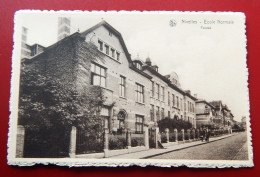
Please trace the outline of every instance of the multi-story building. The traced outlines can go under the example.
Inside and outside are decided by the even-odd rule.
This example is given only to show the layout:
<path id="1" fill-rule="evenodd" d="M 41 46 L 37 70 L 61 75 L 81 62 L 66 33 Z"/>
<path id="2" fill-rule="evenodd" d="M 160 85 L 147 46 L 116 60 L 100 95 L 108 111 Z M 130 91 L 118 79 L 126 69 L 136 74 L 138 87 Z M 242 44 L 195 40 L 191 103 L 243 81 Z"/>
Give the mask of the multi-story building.
<path id="1" fill-rule="evenodd" d="M 196 101 L 195 111 L 196 113 L 196 120 L 197 128 L 204 126 L 209 126 L 214 127 L 215 113 L 215 107 L 208 102 L 200 99 Z"/>
<path id="2" fill-rule="evenodd" d="M 158 66 L 152 64 L 149 57 L 144 63 L 140 59 L 132 60 L 122 37 L 120 33 L 105 21 L 101 21 L 100 23 L 81 33 L 77 32 L 60 40 L 54 44 L 45 48 L 37 44 L 30 46 L 30 55 L 26 56 L 29 60 L 23 64 L 33 65 L 39 67 L 39 72 L 53 79 L 59 78 L 60 82 L 63 82 L 64 87 L 75 85 L 78 92 L 84 91 L 83 87 L 89 86 L 98 86 L 102 88 L 105 97 L 105 101 L 101 109 L 101 114 L 104 119 L 104 124 L 111 132 L 129 128 L 133 132 L 142 133 L 145 125 L 150 127 L 157 126 L 157 121 L 166 117 L 178 119 L 182 119 L 189 122 L 196 128 L 195 102 L 196 98 L 192 96 L 190 91 L 185 91 L 181 88 L 177 73 L 164 76 L 159 73 Z M 94 60 L 89 59 L 86 48 L 87 44 L 94 44 L 98 59 Z"/>

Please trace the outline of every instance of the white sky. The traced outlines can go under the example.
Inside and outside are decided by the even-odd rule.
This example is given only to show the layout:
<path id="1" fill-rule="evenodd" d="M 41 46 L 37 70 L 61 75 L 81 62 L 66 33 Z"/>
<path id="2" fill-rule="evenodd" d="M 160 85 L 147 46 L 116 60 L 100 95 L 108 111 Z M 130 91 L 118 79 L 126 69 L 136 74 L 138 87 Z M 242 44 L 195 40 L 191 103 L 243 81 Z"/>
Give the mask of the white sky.
<path id="1" fill-rule="evenodd" d="M 183 90 L 190 89 L 193 95 L 197 93 L 199 98 L 209 101 L 216 100 L 222 100 L 224 104 L 228 105 L 235 117 L 235 120 L 240 121 L 242 116 L 249 116 L 247 79 L 246 56 L 246 51 L 245 47 L 246 43 L 244 27 L 244 20 L 241 14 L 232 15 L 228 13 L 220 15 L 212 14 L 203 14 L 195 13 L 191 14 L 177 13 L 174 14 L 169 12 L 161 15 L 157 13 L 149 14 L 120 14 L 112 13 L 108 14 L 100 13 L 84 14 L 80 13 L 72 14 L 54 14 L 53 12 L 48 14 L 39 13 L 35 14 L 24 14 L 20 16 L 22 20 L 21 24 L 29 29 L 28 34 L 28 44 L 38 43 L 44 46 L 48 46 L 56 42 L 57 38 L 57 30 L 58 16 L 66 16 L 71 17 L 71 29 L 72 33 L 76 32 L 79 28 L 81 32 L 100 22 L 102 18 L 109 23 L 122 34 L 129 52 L 134 59 L 139 54 L 140 58 L 144 60 L 149 55 L 153 64 L 159 65 L 159 72 L 164 75 L 175 71 L 179 76 Z M 205 20 L 219 20 L 233 20 L 234 24 L 211 25 L 212 29 L 208 30 L 200 29 Z M 198 20 L 198 24 L 183 24 L 182 19 L 187 20 Z M 171 27 L 168 22 L 173 19 L 178 23 L 175 27 Z"/>

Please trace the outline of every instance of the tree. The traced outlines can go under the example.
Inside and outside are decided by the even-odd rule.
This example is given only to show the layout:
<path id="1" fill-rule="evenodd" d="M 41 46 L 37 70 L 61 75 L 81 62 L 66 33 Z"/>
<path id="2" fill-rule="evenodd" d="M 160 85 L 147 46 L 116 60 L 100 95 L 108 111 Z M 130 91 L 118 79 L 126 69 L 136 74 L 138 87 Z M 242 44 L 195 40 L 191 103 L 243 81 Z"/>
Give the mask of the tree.
<path id="1" fill-rule="evenodd" d="M 96 46 L 90 43 L 74 41 L 72 40 L 65 44 L 68 46 L 59 45 L 51 51 L 51 54 L 45 54 L 42 59 L 33 59 L 29 61 L 23 61 L 21 68 L 20 85 L 19 108 L 19 115 L 18 124 L 22 125 L 26 128 L 27 136 L 29 139 L 25 145 L 29 150 L 27 151 L 32 151 L 32 146 L 39 145 L 37 152 L 26 154 L 29 156 L 40 156 L 44 157 L 49 156 L 67 156 L 68 154 L 69 139 L 71 126 L 75 126 L 80 129 L 86 130 L 85 133 L 86 136 L 91 136 L 93 140 L 102 139 L 103 135 L 103 121 L 99 113 L 100 111 L 98 108 L 103 105 L 104 99 L 102 89 L 96 86 L 92 86 L 88 83 L 84 82 L 80 86 L 73 82 L 68 84 L 66 80 L 67 78 L 74 81 L 74 73 L 78 73 L 79 71 L 68 72 L 70 68 L 78 68 L 71 65 L 71 61 L 64 59 L 64 57 L 73 55 L 74 50 L 80 51 L 84 57 L 77 58 L 77 64 L 82 66 L 90 73 L 90 62 L 94 60 L 101 59 L 102 61 L 102 57 L 97 50 Z M 41 70 L 42 63 L 49 58 L 47 57 L 55 59 L 57 69 L 51 69 Z M 68 71 L 58 70 L 60 66 L 65 64 L 60 62 L 68 62 Z M 48 149 L 54 149 L 58 152 L 49 152 Z M 43 145 L 44 153 L 39 153 Z M 28 135 L 28 131 L 32 134 Z M 34 140 L 34 142 L 30 142 L 30 140 Z M 74 46 L 78 47 L 71 49 Z"/>
<path id="2" fill-rule="evenodd" d="M 173 132 L 175 128 L 179 130 L 184 129 L 188 129 L 192 128 L 192 124 L 189 122 L 187 122 L 181 119 L 176 119 L 166 118 L 164 119 L 163 119 L 159 121 L 158 120 L 158 125 L 160 132 L 163 132 L 167 127 L 171 133 L 172 132 Z"/>

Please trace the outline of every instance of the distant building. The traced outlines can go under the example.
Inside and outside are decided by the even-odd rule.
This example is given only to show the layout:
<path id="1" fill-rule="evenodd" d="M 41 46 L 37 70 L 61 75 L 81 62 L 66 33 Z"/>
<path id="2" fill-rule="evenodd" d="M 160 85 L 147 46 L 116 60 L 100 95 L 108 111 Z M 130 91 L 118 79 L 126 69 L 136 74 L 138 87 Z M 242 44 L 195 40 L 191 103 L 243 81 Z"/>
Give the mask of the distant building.
<path id="1" fill-rule="evenodd" d="M 200 99 L 196 101 L 195 111 L 196 113 L 196 120 L 197 128 L 199 128 L 203 126 L 209 126 L 214 127 L 215 115 L 215 107 L 208 102 Z"/>
<path id="2" fill-rule="evenodd" d="M 58 35 L 57 37 L 58 41 L 70 35 L 70 32 L 71 22 L 70 18 L 66 17 L 59 17 L 58 20 Z"/>
<path id="3" fill-rule="evenodd" d="M 246 122 L 246 116 L 243 116 L 241 119 L 241 123 L 242 127 L 246 130 L 247 129 Z"/>

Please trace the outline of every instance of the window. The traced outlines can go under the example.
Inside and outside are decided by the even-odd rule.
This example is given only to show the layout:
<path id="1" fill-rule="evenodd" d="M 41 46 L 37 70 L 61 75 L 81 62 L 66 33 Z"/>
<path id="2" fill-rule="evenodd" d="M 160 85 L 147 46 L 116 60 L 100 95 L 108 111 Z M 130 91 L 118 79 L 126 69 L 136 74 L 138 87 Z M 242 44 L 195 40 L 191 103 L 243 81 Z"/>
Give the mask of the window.
<path id="1" fill-rule="evenodd" d="M 137 102 L 144 103 L 144 87 L 141 85 L 137 83 L 136 84 L 137 88 L 136 93 L 137 98 L 136 99 Z"/>
<path id="2" fill-rule="evenodd" d="M 109 36 L 111 36 L 112 38 L 113 34 L 110 30 L 109 32 Z"/>
<path id="3" fill-rule="evenodd" d="M 164 87 L 161 87 L 161 101 L 164 101 Z"/>
<path id="4" fill-rule="evenodd" d="M 160 98 L 159 87 L 160 87 L 159 84 L 156 84 L 156 91 L 155 89 L 156 95 L 156 99 L 159 99 Z"/>
<path id="5" fill-rule="evenodd" d="M 187 109 L 188 113 L 190 110 L 190 105 L 188 100 L 187 104 L 188 108 Z"/>
<path id="6" fill-rule="evenodd" d="M 170 118 L 171 117 L 170 112 L 169 110 L 168 112 L 168 118 Z"/>
<path id="7" fill-rule="evenodd" d="M 160 114 L 159 109 L 160 109 L 157 105 L 156 110 L 156 116 L 158 122 L 160 119 Z"/>
<path id="8" fill-rule="evenodd" d="M 125 127 L 125 123 L 126 113 L 124 111 L 120 111 L 117 116 L 117 118 L 119 121 L 119 127 L 117 128 L 121 129 L 124 129 Z"/>
<path id="9" fill-rule="evenodd" d="M 181 112 L 183 109 L 183 107 L 182 98 L 180 98 L 180 106 Z"/>
<path id="10" fill-rule="evenodd" d="M 151 88 L 151 97 L 154 97 L 154 82 L 152 80 L 151 85 L 152 85 Z"/>
<path id="11" fill-rule="evenodd" d="M 105 45 L 106 51 L 105 51 L 108 56 L 109 54 L 109 46 L 107 45 Z"/>
<path id="12" fill-rule="evenodd" d="M 168 106 L 170 106 L 170 92 L 168 92 Z"/>
<path id="13" fill-rule="evenodd" d="M 136 116 L 136 133 L 142 134 L 143 132 L 143 116 L 137 115 Z"/>
<path id="14" fill-rule="evenodd" d="M 186 111 L 186 102 L 184 100 L 184 111 Z"/>
<path id="15" fill-rule="evenodd" d="M 103 42 L 99 40 L 98 42 L 99 46 L 99 50 L 102 51 L 103 51 Z"/>
<path id="16" fill-rule="evenodd" d="M 112 58 L 115 58 L 115 50 L 111 48 L 111 54 Z"/>
<path id="17" fill-rule="evenodd" d="M 164 113 L 164 108 L 161 108 L 161 119 L 164 119 L 165 118 Z"/>
<path id="18" fill-rule="evenodd" d="M 176 96 L 177 104 L 177 108 L 179 108 L 179 100 L 178 96 Z"/>
<path id="19" fill-rule="evenodd" d="M 174 108 L 175 104 L 175 96 L 176 95 L 172 94 L 172 105 Z"/>
<path id="20" fill-rule="evenodd" d="M 120 89 L 119 87 L 120 95 L 121 97 L 125 97 L 125 77 L 121 76 L 120 77 Z"/>
<path id="21" fill-rule="evenodd" d="M 94 85 L 101 86 L 105 87 L 106 85 L 106 72 L 105 68 L 104 68 L 93 63 L 91 63 L 91 84 Z"/>
<path id="22" fill-rule="evenodd" d="M 154 121 L 154 105 L 150 105 L 150 113 L 151 121 Z"/>
<path id="23" fill-rule="evenodd" d="M 117 56 L 117 59 L 119 62 L 120 58 L 120 53 L 118 52 L 116 52 Z"/>
<path id="24" fill-rule="evenodd" d="M 140 71 L 142 69 L 141 66 L 141 64 L 140 63 L 136 63 L 136 69 L 137 67 Z"/>

